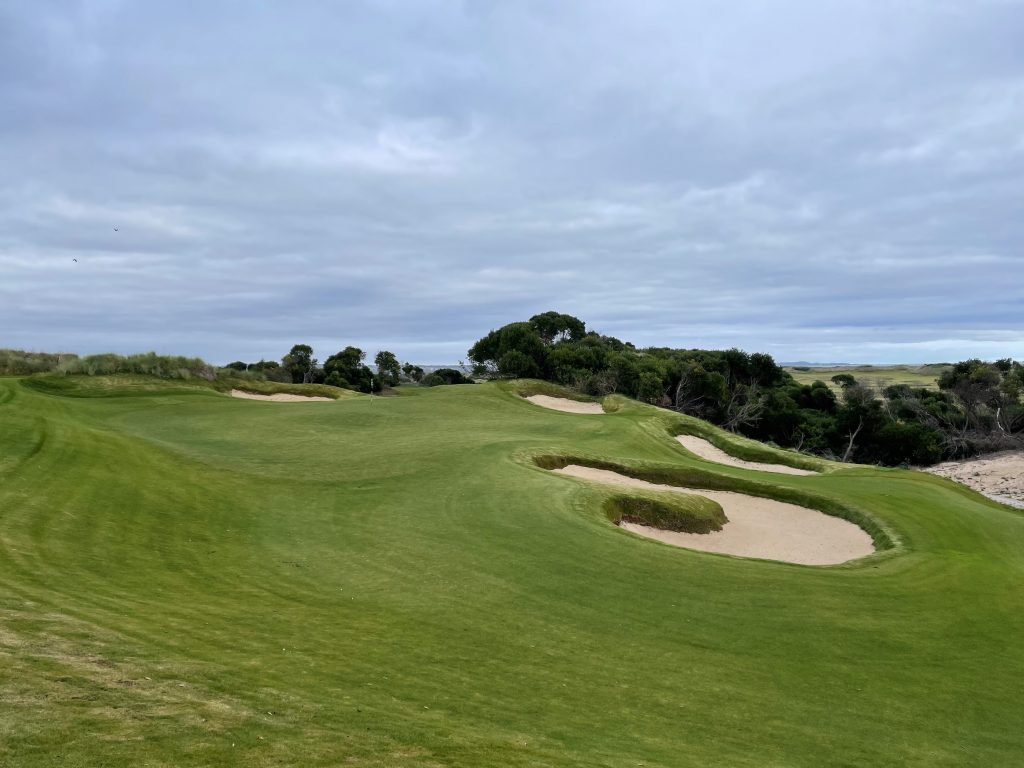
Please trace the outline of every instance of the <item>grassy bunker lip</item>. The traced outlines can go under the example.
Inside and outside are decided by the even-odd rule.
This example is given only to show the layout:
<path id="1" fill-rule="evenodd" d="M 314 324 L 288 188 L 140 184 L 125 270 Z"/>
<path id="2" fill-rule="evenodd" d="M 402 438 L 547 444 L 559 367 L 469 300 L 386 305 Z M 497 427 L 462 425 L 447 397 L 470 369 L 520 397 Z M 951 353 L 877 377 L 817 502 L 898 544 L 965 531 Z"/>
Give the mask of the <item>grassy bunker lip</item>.
<path id="1" fill-rule="evenodd" d="M 870 537 L 876 554 L 895 549 L 897 540 L 873 516 L 859 509 L 844 504 L 834 499 L 800 489 L 758 482 L 753 480 L 722 475 L 696 468 L 648 463 L 632 466 L 596 457 L 576 454 L 555 454 L 545 453 L 530 456 L 529 461 L 540 469 L 555 470 L 575 465 L 614 472 L 625 476 L 657 485 L 674 486 L 684 492 L 699 494 L 701 490 L 729 492 L 752 496 L 794 505 L 847 521 L 859 527 Z"/>
<path id="2" fill-rule="evenodd" d="M 729 435 L 707 423 L 695 418 L 678 415 L 664 421 L 666 431 L 675 442 L 680 436 L 691 436 L 704 440 L 733 458 L 751 463 L 780 465 L 821 475 L 835 467 L 823 460 L 795 452 L 772 447 L 751 439 L 735 435 Z"/>
<path id="3" fill-rule="evenodd" d="M 688 451 L 704 461 L 753 471 L 766 472 L 796 476 L 812 476 L 820 473 L 811 470 L 799 468 L 776 462 L 749 461 L 734 456 L 705 438 L 696 435 L 680 434 L 675 437 L 676 441 Z"/>
<path id="4" fill-rule="evenodd" d="M 659 496 L 617 494 L 606 500 L 604 507 L 607 516 L 615 524 L 630 523 L 657 528 L 662 530 L 701 534 L 722 530 L 728 519 L 720 504 L 700 495 L 667 494 Z"/>

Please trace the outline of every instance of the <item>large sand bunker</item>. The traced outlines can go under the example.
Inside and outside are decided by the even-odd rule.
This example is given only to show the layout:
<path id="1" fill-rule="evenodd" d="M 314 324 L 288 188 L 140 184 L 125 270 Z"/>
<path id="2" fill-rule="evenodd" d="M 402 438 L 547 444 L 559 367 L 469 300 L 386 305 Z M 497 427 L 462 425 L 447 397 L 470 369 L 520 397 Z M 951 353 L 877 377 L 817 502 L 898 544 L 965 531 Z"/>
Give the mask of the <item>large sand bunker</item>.
<path id="1" fill-rule="evenodd" d="M 632 523 L 621 523 L 621 527 L 639 535 L 677 546 L 702 551 L 810 565 L 834 565 L 867 556 L 874 552 L 873 540 L 863 529 L 849 521 L 794 504 L 732 492 L 682 488 L 651 483 L 614 472 L 577 465 L 569 465 L 554 472 L 596 482 L 624 487 L 698 494 L 719 503 L 729 520 L 720 531 L 703 534 L 668 531 Z"/>
<path id="2" fill-rule="evenodd" d="M 331 401 L 334 399 L 322 396 L 310 396 L 282 393 L 278 393 L 267 395 L 248 392 L 236 389 L 231 389 L 230 396 L 238 398 L 264 401 L 287 402 Z"/>
<path id="3" fill-rule="evenodd" d="M 1019 508 L 1024 508 L 1024 451 L 1006 451 L 978 458 L 959 461 L 950 461 L 927 468 L 928 472 L 948 478 L 967 486 L 999 502 Z"/>
<path id="4" fill-rule="evenodd" d="M 703 438 L 685 434 L 676 436 L 676 440 L 688 450 L 703 459 L 708 461 L 747 469 L 793 475 L 813 475 L 817 473 L 780 464 L 755 462 L 739 459 L 730 455 Z"/>
<path id="5" fill-rule="evenodd" d="M 603 414 L 604 411 L 600 403 L 584 402 L 538 394 L 526 397 L 525 399 L 537 405 L 551 409 L 570 413 L 583 414 Z"/>

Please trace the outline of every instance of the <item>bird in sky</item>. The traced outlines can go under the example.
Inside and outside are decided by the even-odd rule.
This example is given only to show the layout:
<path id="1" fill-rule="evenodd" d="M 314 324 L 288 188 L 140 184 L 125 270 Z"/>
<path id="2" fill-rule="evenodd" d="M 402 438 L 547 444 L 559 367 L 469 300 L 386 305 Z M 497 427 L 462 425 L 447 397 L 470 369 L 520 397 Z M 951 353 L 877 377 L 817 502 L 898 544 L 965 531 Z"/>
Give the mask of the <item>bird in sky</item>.
<path id="1" fill-rule="evenodd" d="M 117 231 L 118 233 L 119 229 L 115 227 L 116 228 L 113 228 L 116 233 Z"/>
<path id="2" fill-rule="evenodd" d="M 75 258 L 73 258 L 73 262 L 77 263 L 77 259 Z"/>

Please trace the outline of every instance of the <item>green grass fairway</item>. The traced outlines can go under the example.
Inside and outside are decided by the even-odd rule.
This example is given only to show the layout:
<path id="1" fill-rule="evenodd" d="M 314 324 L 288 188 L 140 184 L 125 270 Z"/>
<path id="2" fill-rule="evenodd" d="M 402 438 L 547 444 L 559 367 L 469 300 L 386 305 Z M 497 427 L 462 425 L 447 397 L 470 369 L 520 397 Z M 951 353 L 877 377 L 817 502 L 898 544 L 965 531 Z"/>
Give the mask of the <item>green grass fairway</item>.
<path id="1" fill-rule="evenodd" d="M 830 381 L 834 375 L 846 373 L 852 375 L 866 385 L 879 390 L 892 385 L 904 384 L 917 388 L 938 389 L 938 377 L 951 366 L 943 364 L 930 364 L 921 366 L 911 365 L 872 365 L 837 367 L 790 367 L 784 368 L 801 384 L 810 384 L 818 380 L 826 382 L 833 391 L 839 392 L 841 388 Z"/>
<path id="2" fill-rule="evenodd" d="M 1018 766 L 1024 764 L 1024 515 L 937 477 L 905 471 L 831 466 L 819 477 L 769 475 L 690 459 L 667 431 L 681 417 L 616 397 L 605 415 L 570 415 L 523 402 L 509 383 L 402 390 L 400 396 L 291 404 L 232 399 L 207 387 L 168 383 L 143 386 L 78 379 L 73 392 L 0 378 L 0 765 L 7 767 L 358 766 L 664 766 L 794 767 L 851 766 Z M 641 539 L 611 525 L 604 510 L 617 491 L 546 472 L 530 459 L 577 455 L 651 473 L 682 473 L 863 517 L 891 547 L 853 565 L 817 568 L 696 553 Z M 732 438 L 702 426 L 723 445 Z"/>

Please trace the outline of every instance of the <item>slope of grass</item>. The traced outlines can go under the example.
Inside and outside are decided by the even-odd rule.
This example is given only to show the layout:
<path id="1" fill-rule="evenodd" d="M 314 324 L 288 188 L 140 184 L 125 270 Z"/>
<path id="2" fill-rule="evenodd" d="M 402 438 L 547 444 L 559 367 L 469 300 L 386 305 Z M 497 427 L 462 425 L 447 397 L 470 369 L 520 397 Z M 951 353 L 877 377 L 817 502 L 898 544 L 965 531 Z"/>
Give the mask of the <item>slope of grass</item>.
<path id="1" fill-rule="evenodd" d="M 1023 752 L 1024 516 L 936 477 L 897 470 L 843 468 L 810 477 L 768 476 L 735 467 L 713 473 L 678 450 L 659 411 L 632 402 L 602 417 L 572 417 L 534 406 L 499 384 L 412 390 L 404 397 L 274 406 L 154 383 L 145 396 L 68 397 L 5 379 L 0 388 L 0 766 L 88 766 L 980 766 L 1015 765 Z M 605 506 L 619 493 L 543 472 L 529 456 L 590 456 L 620 466 L 690 473 L 861 512 L 892 533 L 897 546 L 858 563 L 821 569 L 678 550 L 628 535 L 609 523 Z"/>

